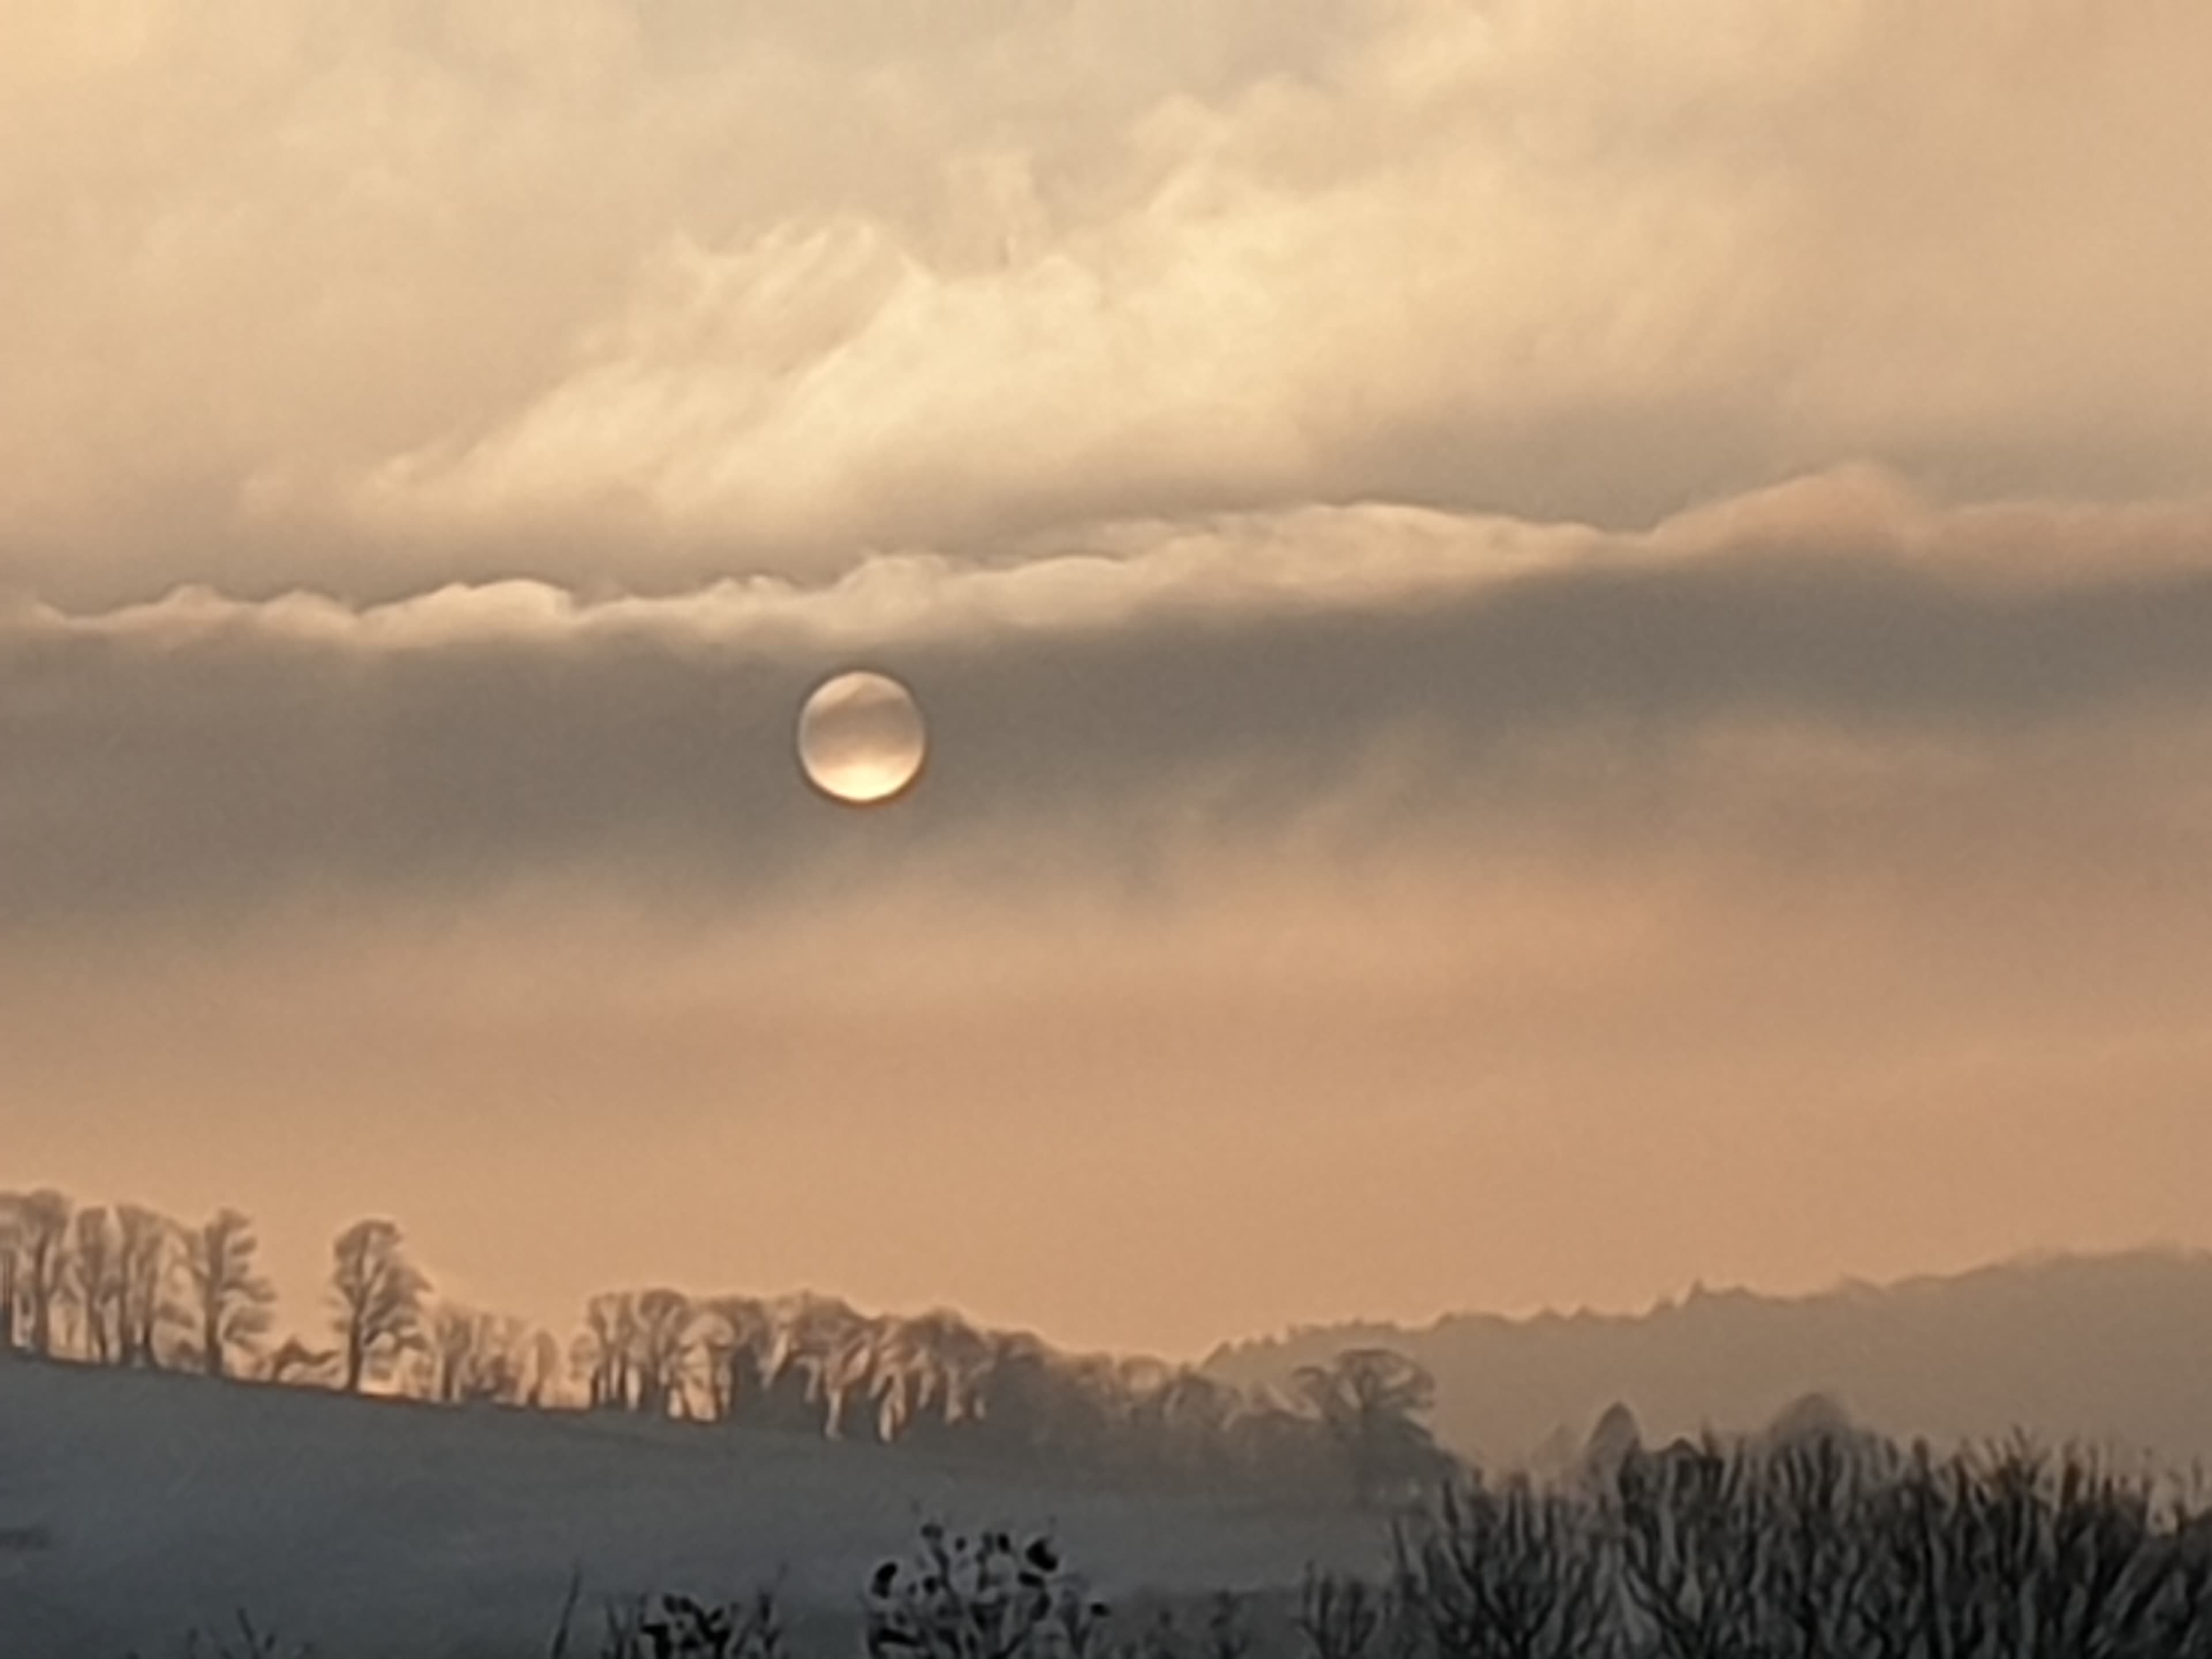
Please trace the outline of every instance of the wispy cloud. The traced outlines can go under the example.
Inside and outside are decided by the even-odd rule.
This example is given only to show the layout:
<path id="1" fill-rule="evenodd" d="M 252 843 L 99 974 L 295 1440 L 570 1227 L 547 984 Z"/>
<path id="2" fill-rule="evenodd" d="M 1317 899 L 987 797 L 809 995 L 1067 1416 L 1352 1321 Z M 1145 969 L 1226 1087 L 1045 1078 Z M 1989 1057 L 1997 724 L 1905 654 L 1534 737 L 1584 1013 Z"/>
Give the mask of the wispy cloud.
<path id="1" fill-rule="evenodd" d="M 338 22 L 275 0 L 210 16 L 169 0 L 10 22 L 0 166 L 9 220 L 0 568 L 43 590 L 100 602 L 211 575 L 258 592 L 294 581 L 388 597 L 457 575 L 681 588 L 723 573 L 836 571 L 870 548 L 987 547 L 1076 522 L 1370 498 L 1620 526 L 1852 456 L 1892 463 L 1948 495 L 2167 493 L 2203 487 L 2212 245 L 2190 202 L 2206 122 L 2186 69 L 2212 49 L 2201 8 L 1712 0 L 1632 18 L 1601 4 L 1433 4 L 968 7 L 923 21 L 816 6 L 375 8 Z"/>

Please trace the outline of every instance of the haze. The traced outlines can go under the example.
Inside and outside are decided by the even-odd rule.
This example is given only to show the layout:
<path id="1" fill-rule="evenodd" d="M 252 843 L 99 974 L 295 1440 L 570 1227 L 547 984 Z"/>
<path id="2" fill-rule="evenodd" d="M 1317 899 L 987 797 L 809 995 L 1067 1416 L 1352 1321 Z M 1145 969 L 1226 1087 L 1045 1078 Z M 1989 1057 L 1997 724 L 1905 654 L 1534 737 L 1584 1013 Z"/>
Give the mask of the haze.
<path id="1" fill-rule="evenodd" d="M 0 19 L 0 1123 L 9 1185 L 256 1216 L 298 1324 L 335 1231 L 359 1215 L 396 1216 L 440 1291 L 568 1328 L 590 1291 L 644 1282 L 840 1293 L 868 1308 L 950 1304 L 1067 1343 L 1184 1355 L 1294 1322 L 1648 1303 L 1698 1279 L 1780 1291 L 1957 1268 L 2031 1249 L 2212 1243 L 2199 1172 L 2212 1155 L 2212 223 L 2200 210 L 2212 12 L 2184 0 L 1693 0 L 1660 9 L 1573 0 L 994 0 L 952 7 L 624 0 L 353 6 L 115 0 Z M 805 691 L 852 665 L 898 673 L 928 714 L 927 786 L 878 811 L 844 812 L 805 787 L 790 744 Z"/>

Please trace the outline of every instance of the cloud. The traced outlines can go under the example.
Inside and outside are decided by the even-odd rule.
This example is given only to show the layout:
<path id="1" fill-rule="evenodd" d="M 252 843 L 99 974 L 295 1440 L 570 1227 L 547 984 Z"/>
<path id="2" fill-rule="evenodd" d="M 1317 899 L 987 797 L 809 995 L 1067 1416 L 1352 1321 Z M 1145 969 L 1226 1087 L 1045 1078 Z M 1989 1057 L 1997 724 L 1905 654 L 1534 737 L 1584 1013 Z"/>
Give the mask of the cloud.
<path id="1" fill-rule="evenodd" d="M 1949 6 L 1711 0 L 1631 19 L 1601 3 L 1427 3 L 981 6 L 908 19 L 817 5 L 380 7 L 335 23 L 280 0 L 205 17 L 173 0 L 145 0 L 87 18 L 11 19 L 0 137 L 9 296 L 0 325 L 12 386 L 0 430 L 0 574 L 76 603 L 108 604 L 197 580 L 264 594 L 299 582 L 369 598 L 505 575 L 675 592 L 724 573 L 834 574 L 870 550 L 947 545 L 977 556 L 1086 522 L 1370 500 L 1625 527 L 1836 461 L 1869 457 L 1955 498 L 2192 493 L 2205 485 L 2208 239 L 2189 204 L 2206 123 L 2185 68 L 2212 49 L 2212 22 L 2189 5 Z"/>
<path id="2" fill-rule="evenodd" d="M 1376 507 L 1107 527 L 1088 551 L 986 568 L 939 556 L 881 559 L 820 587 L 760 578 L 672 598 L 592 600 L 523 580 L 362 607 L 302 593 L 258 603 L 188 590 L 156 603 L 80 616 L 27 604 L 0 624 L 1 912 L 20 924 L 110 914 L 252 914 L 315 894 L 471 902 L 544 881 L 730 914 L 907 879 L 1132 893 L 1200 865 L 1315 843 L 1375 854 L 1444 835 L 1568 861 L 1717 835 L 1743 854 L 1785 857 L 1790 834 L 1821 834 L 1814 801 L 1870 813 L 1869 832 L 1939 831 L 1915 796 L 2059 791 L 2045 767 L 2164 819 L 2160 780 L 2117 757 L 2193 744 L 2212 679 L 2212 513 L 2202 507 L 1937 508 L 1875 474 L 1844 473 L 1715 506 L 1633 536 Z M 854 820 L 799 787 L 791 752 L 793 712 L 816 678 L 856 661 L 905 675 L 927 709 L 934 749 L 923 790 L 896 811 Z"/>
<path id="3" fill-rule="evenodd" d="M 253 1205 L 289 1261 L 313 1263 L 333 1217 L 398 1207 L 463 1280 L 561 1317 L 583 1285 L 678 1272 L 964 1304 L 1096 1340 L 1208 1344 L 1229 1327 L 1468 1301 L 1648 1297 L 1699 1273 L 1809 1282 L 2198 1226 L 2212 803 L 2211 237 L 2197 204 L 2212 13 L 2193 0 L 1054 0 L 892 8 L 815 0 L 403 0 L 335 10 L 285 0 L 13 9 L 0 23 L 0 1021 L 11 1160 L 92 1194 Z M 800 784 L 791 720 L 817 678 L 863 662 L 914 683 L 937 746 L 921 789 L 890 812 L 842 813 Z"/>

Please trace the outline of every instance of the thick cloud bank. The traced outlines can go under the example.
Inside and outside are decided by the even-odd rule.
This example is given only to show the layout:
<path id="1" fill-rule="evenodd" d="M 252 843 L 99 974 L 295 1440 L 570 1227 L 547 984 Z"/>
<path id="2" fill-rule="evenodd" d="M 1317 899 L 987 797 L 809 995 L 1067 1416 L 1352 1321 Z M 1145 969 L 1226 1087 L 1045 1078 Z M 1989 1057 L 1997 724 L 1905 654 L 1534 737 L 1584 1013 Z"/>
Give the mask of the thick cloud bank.
<path id="1" fill-rule="evenodd" d="M 1345 852 L 1447 833 L 1570 860 L 1721 837 L 1778 857 L 1782 827 L 1842 767 L 1861 805 L 1936 830 L 1942 792 L 2048 792 L 2048 808 L 2021 799 L 2011 837 L 2033 846 L 2071 793 L 2101 799 L 2149 753 L 2201 739 L 2212 703 L 2212 513 L 2200 507 L 1933 509 L 1873 473 L 1841 473 L 1723 504 L 1632 536 L 1398 509 L 1351 508 L 1104 528 L 1091 551 L 990 568 L 919 556 L 881 559 L 819 587 L 763 579 L 665 599 L 592 601 L 520 580 L 363 607 L 301 594 L 257 604 L 191 591 L 155 604 L 82 616 L 26 605 L 0 624 L 0 912 L 20 922 L 133 912 L 240 914 L 314 893 L 468 900 L 548 876 L 639 898 L 670 894 L 736 915 L 864 857 L 874 882 L 991 854 L 989 886 L 1030 875 L 1109 890 L 1186 859 L 1263 859 L 1316 834 Z M 791 750 L 795 709 L 816 678 L 861 659 L 904 672 L 925 702 L 936 745 L 927 788 L 902 811 L 850 823 L 799 787 Z M 2149 775 L 2130 800 L 2148 820 L 2195 813 L 2186 777 Z"/>
<path id="2" fill-rule="evenodd" d="M 73 602 L 106 603 L 196 580 L 261 593 L 295 583 L 375 597 L 514 574 L 676 592 L 723 574 L 844 569 L 864 547 L 988 549 L 1059 525 L 1366 498 L 1621 526 L 1850 458 L 1891 465 L 1953 498 L 2197 491 L 2211 448 L 2212 243 L 2194 206 L 2209 131 L 2194 69 L 2212 56 L 2212 16 L 2185 0 L 2117 7 L 2088 0 L 1717 0 L 1626 12 L 1610 3 L 1080 0 L 918 9 L 780 0 L 737 6 L 607 0 L 349 7 L 131 0 L 93 9 L 21 9 L 0 27 L 0 574 Z"/>

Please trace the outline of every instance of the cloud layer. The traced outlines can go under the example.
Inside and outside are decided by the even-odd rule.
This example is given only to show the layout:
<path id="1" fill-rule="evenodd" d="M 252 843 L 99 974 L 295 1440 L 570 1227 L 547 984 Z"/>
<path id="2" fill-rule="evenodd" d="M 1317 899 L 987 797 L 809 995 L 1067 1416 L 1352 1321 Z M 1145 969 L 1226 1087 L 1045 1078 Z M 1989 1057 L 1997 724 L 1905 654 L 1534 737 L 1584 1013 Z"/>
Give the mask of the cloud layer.
<path id="1" fill-rule="evenodd" d="M 1199 1351 L 1224 1332 L 1344 1311 L 1651 1297 L 1695 1274 L 1791 1284 L 1966 1262 L 2025 1246 L 2196 1236 L 2184 1170 L 2203 1157 L 2202 988 L 2212 980 L 2212 514 L 2200 505 L 1933 507 L 1879 474 L 1845 471 L 1625 533 L 1372 507 L 1102 526 L 1086 554 L 1001 565 L 884 558 L 820 586 L 761 578 L 669 598 L 583 599 L 537 582 L 446 590 L 385 605 L 187 593 L 107 612 L 19 605 L 0 627 L 0 1035 L 21 1084 L 7 1125 L 15 1158 L 67 1183 L 109 1182 L 184 1209 L 241 1199 L 265 1216 L 300 1297 L 332 1215 L 398 1207 L 468 1291 L 563 1318 L 579 1285 L 623 1277 L 829 1286 L 878 1304 L 957 1303 L 1081 1341 Z M 922 696 L 935 748 L 919 792 L 883 814 L 833 808 L 798 778 L 792 720 L 816 678 L 855 660 L 897 669 Z M 555 1212 L 592 1219 L 526 1253 Z"/>
<path id="2" fill-rule="evenodd" d="M 1091 520 L 1371 499 L 1620 526 L 1853 457 L 1893 465 L 1945 495 L 2190 493 L 2205 487 L 2212 242 L 2189 207 L 2208 131 L 2189 68 L 2212 52 L 2212 26 L 2197 6 L 1711 0 L 1631 18 L 1603 3 L 999 3 L 934 14 L 789 3 L 368 6 L 337 21 L 290 0 L 257 0 L 215 17 L 172 0 L 8 21 L 0 140 L 8 303 L 0 309 L 0 574 L 76 604 L 149 595 L 181 579 L 264 593 L 295 583 L 375 598 L 489 575 L 678 591 L 718 574 L 842 570 L 865 548 L 988 549 Z"/>
<path id="3" fill-rule="evenodd" d="M 2212 240 L 2197 210 L 2212 15 L 2193 0 L 1690 0 L 1660 9 L 1578 0 L 983 0 L 956 8 L 693 0 L 108 3 L 0 21 L 0 1139 L 19 1176 L 194 1211 L 239 1200 L 263 1217 L 304 1307 L 325 1231 L 362 1211 L 400 1211 L 450 1285 L 555 1319 L 597 1283 L 676 1278 L 967 1307 L 1086 1341 L 1184 1347 L 1281 1320 L 1655 1296 L 1698 1275 L 1785 1285 L 1957 1266 L 2019 1247 L 2203 1236 L 2204 996 L 2212 967 Z M 936 744 L 921 787 L 892 811 L 842 812 L 798 778 L 791 722 L 810 685 L 856 663 L 907 677 Z"/>
<path id="4" fill-rule="evenodd" d="M 27 606 L 0 626 L 9 810 L 0 823 L 0 912 L 20 922 L 120 910 L 249 913 L 295 890 L 469 900 L 545 876 L 744 908 L 861 846 L 881 872 L 910 859 L 1042 856 L 1066 879 L 1130 880 L 1187 848 L 1260 854 L 1328 820 L 1340 840 L 1454 830 L 1567 848 L 1705 834 L 1713 789 L 1732 799 L 1814 781 L 1839 749 L 1863 751 L 1868 789 L 1910 793 L 1940 756 L 1957 776 L 2004 769 L 2039 743 L 2107 747 L 2201 719 L 2212 684 L 2212 511 L 1934 510 L 1871 474 L 1845 473 L 1709 509 L 1636 536 L 1367 507 L 1108 531 L 1093 553 L 989 569 L 937 559 L 879 560 L 830 586 L 728 583 L 688 597 L 591 602 L 528 581 L 359 608 L 301 595 L 256 605 L 198 592 L 90 617 Z M 848 827 L 796 784 L 792 720 L 811 683 L 861 657 L 905 672 L 922 696 L 936 743 L 928 786 L 910 811 Z M 1706 773 L 1711 744 L 1759 733 L 1783 775 Z"/>

